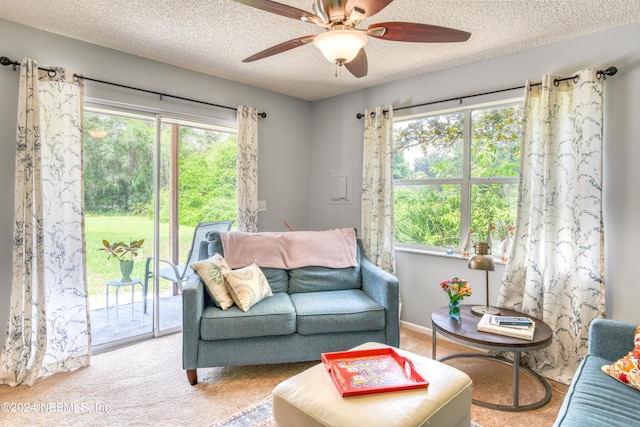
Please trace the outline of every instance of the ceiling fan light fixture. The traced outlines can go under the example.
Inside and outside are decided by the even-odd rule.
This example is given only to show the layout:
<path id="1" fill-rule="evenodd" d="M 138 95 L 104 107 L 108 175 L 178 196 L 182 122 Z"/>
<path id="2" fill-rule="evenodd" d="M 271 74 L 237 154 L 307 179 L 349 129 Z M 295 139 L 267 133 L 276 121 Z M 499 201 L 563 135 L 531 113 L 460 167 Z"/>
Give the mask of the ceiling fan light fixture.
<path id="1" fill-rule="evenodd" d="M 353 30 L 334 29 L 326 32 L 319 35 L 314 39 L 313 43 L 323 54 L 328 61 L 341 65 L 349 62 L 355 58 L 363 47 L 367 44 L 368 40 L 366 35 L 360 32 Z"/>

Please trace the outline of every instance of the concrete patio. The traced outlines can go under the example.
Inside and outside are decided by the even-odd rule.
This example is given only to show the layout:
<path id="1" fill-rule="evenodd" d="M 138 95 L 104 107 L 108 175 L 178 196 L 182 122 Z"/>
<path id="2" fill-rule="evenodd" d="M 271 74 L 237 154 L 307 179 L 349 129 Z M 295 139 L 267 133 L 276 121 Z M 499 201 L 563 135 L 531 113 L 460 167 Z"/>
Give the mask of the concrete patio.
<path id="1" fill-rule="evenodd" d="M 91 318 L 92 346 L 98 346 L 111 342 L 151 333 L 153 326 L 153 301 L 149 294 L 147 312 L 143 314 L 143 301 L 134 301 L 132 308 L 130 297 L 125 291 L 120 297 L 119 305 L 115 307 L 115 299 L 110 300 L 110 308 L 98 308 L 90 312 Z M 163 297 L 159 299 L 160 319 L 160 331 L 180 327 L 182 323 L 182 298 L 180 294 L 175 296 Z M 118 321 L 116 322 L 116 311 Z"/>

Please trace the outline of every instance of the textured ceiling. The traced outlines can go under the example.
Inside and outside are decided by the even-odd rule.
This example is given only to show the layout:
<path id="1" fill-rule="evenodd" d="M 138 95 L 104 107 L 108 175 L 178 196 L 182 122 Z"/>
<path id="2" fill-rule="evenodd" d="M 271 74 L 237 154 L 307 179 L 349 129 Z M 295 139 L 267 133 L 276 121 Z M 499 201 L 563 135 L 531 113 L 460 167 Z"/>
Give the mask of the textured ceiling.
<path id="1" fill-rule="evenodd" d="M 227 0 L 0 0 L 0 18 L 87 42 L 307 100 L 317 100 L 531 48 L 588 33 L 640 21 L 640 0 L 575 0 L 569 1 L 521 0 L 396 0 L 379 13 L 363 21 L 358 28 L 365 28 L 372 23 L 390 21 L 418 22 L 454 28 L 472 33 L 471 39 L 463 43 L 425 44 L 386 41 L 370 38 L 366 48 L 369 64 L 369 75 L 358 80 L 345 70 L 336 78 L 336 67 L 327 61 L 313 45 L 307 45 L 252 63 L 241 63 L 242 59 L 274 45 L 302 36 L 322 33 L 320 27 L 253 8 Z M 312 0 L 283 0 L 279 2 L 311 12 Z"/>

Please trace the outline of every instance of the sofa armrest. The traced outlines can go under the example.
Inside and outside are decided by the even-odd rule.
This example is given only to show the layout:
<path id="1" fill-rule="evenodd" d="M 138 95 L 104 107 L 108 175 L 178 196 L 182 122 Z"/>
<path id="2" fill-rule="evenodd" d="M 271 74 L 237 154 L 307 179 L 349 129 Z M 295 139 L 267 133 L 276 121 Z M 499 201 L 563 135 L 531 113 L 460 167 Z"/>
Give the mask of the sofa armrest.
<path id="1" fill-rule="evenodd" d="M 386 344 L 397 347 L 399 346 L 399 282 L 397 278 L 377 266 L 367 259 L 363 257 L 361 261 L 362 287 L 363 291 L 375 301 L 379 304 L 385 307 L 385 327 L 387 339 Z"/>
<path id="2" fill-rule="evenodd" d="M 192 275 L 188 280 L 182 291 L 183 331 L 183 369 L 194 369 L 197 367 L 198 353 L 198 346 L 200 334 L 200 323 L 204 307 L 204 286 L 197 275 Z"/>
<path id="3" fill-rule="evenodd" d="M 633 349 L 635 330 L 637 326 L 631 323 L 623 322 L 609 319 L 597 318 L 592 321 L 589 330 L 589 354 L 601 357 L 610 361 L 614 361 L 625 355 Z"/>

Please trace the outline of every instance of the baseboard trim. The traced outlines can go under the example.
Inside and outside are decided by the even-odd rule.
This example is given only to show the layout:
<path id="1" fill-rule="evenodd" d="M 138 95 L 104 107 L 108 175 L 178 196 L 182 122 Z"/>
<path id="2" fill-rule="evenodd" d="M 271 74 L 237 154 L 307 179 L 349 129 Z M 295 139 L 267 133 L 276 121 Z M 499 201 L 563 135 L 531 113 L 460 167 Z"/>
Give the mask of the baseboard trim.
<path id="1" fill-rule="evenodd" d="M 432 332 L 432 329 L 430 328 L 415 324 L 405 321 L 400 320 L 400 325 L 405 328 L 416 332 L 431 336 Z"/>
<path id="2" fill-rule="evenodd" d="M 400 326 L 409 330 L 429 336 L 429 341 L 430 343 L 433 331 L 432 328 L 430 328 L 423 326 L 400 320 Z M 445 340 L 468 348 L 472 350 L 478 351 L 482 353 L 488 353 L 487 350 L 480 349 L 469 344 L 462 342 L 453 340 L 448 337 L 438 333 L 437 340 Z"/>

